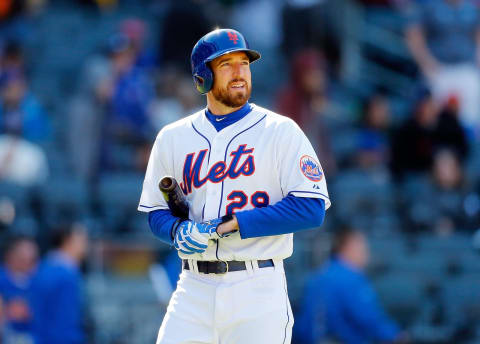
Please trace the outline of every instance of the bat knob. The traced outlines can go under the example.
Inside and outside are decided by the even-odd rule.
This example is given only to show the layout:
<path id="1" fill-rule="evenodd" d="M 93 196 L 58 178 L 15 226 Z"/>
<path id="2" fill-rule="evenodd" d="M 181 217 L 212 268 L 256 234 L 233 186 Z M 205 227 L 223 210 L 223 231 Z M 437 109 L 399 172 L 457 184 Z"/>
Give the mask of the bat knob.
<path id="1" fill-rule="evenodd" d="M 169 176 L 162 178 L 160 182 L 160 189 L 165 190 L 169 190 L 173 189 L 174 179 L 171 177 L 167 177 Z"/>

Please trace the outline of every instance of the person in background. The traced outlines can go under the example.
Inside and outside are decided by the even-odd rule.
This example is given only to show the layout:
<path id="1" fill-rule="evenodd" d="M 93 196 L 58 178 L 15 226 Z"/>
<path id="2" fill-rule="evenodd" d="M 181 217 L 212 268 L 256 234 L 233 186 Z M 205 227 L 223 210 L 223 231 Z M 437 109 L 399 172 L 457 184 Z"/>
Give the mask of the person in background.
<path id="1" fill-rule="evenodd" d="M 31 290 L 31 282 L 35 273 L 38 255 L 38 249 L 37 245 L 31 238 L 23 236 L 16 236 L 10 240 L 6 250 L 3 268 L 0 266 L 0 295 L 4 303 L 4 316 L 5 326 L 4 335 L 5 343 L 33 343 L 32 330 L 32 311 L 29 302 L 29 294 Z"/>
<path id="2" fill-rule="evenodd" d="M 413 115 L 400 126 L 393 135 L 391 151 L 392 151 L 391 164 L 392 173 L 397 180 L 401 180 L 406 174 L 421 173 L 428 173 L 432 167 L 434 150 L 436 142 L 435 137 L 435 130 L 439 114 L 439 108 L 430 91 L 426 87 L 419 90 L 414 106 Z"/>
<path id="3" fill-rule="evenodd" d="M 24 53 L 22 47 L 19 42 L 15 41 L 7 41 L 2 50 L 0 60 L 0 82 L 10 73 L 14 72 L 25 73 L 25 60 Z"/>
<path id="4" fill-rule="evenodd" d="M 298 336 L 299 342 L 307 344 L 316 344 L 328 338 L 332 339 L 345 344 L 355 344 L 375 342 L 390 343 L 406 342 L 405 336 L 399 329 L 395 322 L 386 315 L 379 304 L 375 293 L 370 283 L 363 272 L 368 263 L 369 253 L 366 238 L 361 232 L 350 228 L 344 228 L 334 233 L 331 257 L 321 268 L 312 274 L 308 281 L 305 289 L 303 306 L 300 314 L 297 319 L 295 332 Z"/>
<path id="5" fill-rule="evenodd" d="M 478 69 L 480 62 L 480 12 L 475 0 L 429 0 L 417 2 L 412 12 L 406 30 L 406 42 L 414 59 L 431 88 L 435 98 L 443 102 L 452 95 L 459 98 L 462 124 L 471 129 L 476 130 L 480 128 L 480 75 Z"/>
<path id="6" fill-rule="evenodd" d="M 29 141 L 36 143 L 43 143 L 51 138 L 52 131 L 50 121 L 42 106 L 34 95 L 29 92 L 27 81 L 23 75 L 19 72 L 13 72 L 7 74 L 2 81 L 4 82 L 0 87 L 0 134 L 12 134 L 20 136 Z"/>
<path id="7" fill-rule="evenodd" d="M 49 167 L 47 157 L 44 151 L 40 145 L 28 141 L 16 135 L 9 134 L 3 135 L 0 134 L 0 181 L 5 181 L 26 187 L 38 186 L 45 182 L 49 175 Z"/>
<path id="8" fill-rule="evenodd" d="M 459 118 L 459 102 L 457 97 L 451 96 L 447 101 L 440 113 L 436 127 L 435 136 L 436 141 L 441 148 L 448 149 L 454 151 L 462 164 L 467 159 L 470 148 L 467 134 L 461 125 Z"/>
<path id="9" fill-rule="evenodd" d="M 149 76 L 144 69 L 136 66 L 137 57 L 138 52 L 130 38 L 122 33 L 111 36 L 111 52 L 110 59 L 112 70 L 112 78 L 113 82 L 110 108 L 111 110 L 107 125 L 109 134 L 112 140 L 132 144 L 147 137 L 150 129 L 147 114 L 147 109 L 154 96 L 154 92 L 153 83 Z"/>
<path id="10" fill-rule="evenodd" d="M 378 92 L 369 97 L 365 104 L 361 126 L 358 133 L 356 158 L 357 162 L 360 166 L 365 168 L 374 167 L 380 167 L 387 166 L 390 157 L 389 132 L 390 119 L 391 117 L 388 99 L 383 95 Z"/>
<path id="11" fill-rule="evenodd" d="M 404 176 L 426 174 L 432 169 L 434 154 L 441 149 L 453 150 L 462 163 L 466 160 L 470 148 L 466 132 L 462 127 L 458 118 L 458 101 L 456 97 L 451 97 L 443 104 L 438 103 L 433 97 L 429 89 L 423 88 L 418 93 L 412 117 L 407 120 L 394 132 L 391 147 L 392 152 L 391 161 L 391 169 L 397 180 L 402 180 Z"/>
<path id="12" fill-rule="evenodd" d="M 109 56 L 110 74 L 110 85 L 106 84 L 104 92 L 107 100 L 107 111 L 104 124 L 103 143 L 102 167 L 109 170 L 130 169 L 137 169 L 136 163 L 144 148 L 154 135 L 148 112 L 155 95 L 154 85 L 151 75 L 147 74 L 147 69 L 138 67 L 136 63 L 138 56 L 138 52 L 129 37 L 122 33 L 118 33 L 110 38 L 110 52 Z"/>
<path id="13" fill-rule="evenodd" d="M 444 149 L 439 151 L 435 154 L 433 167 L 432 170 L 432 180 L 434 184 L 438 187 L 438 189 L 447 191 L 450 190 L 460 190 L 463 183 L 464 178 L 462 169 L 457 156 L 452 150 Z"/>
<path id="14" fill-rule="evenodd" d="M 146 23 L 141 19 L 132 17 L 121 22 L 119 31 L 126 36 L 130 40 L 131 44 L 136 56 L 135 64 L 137 68 L 144 68 L 150 71 L 155 67 L 157 62 L 158 62 L 157 57 L 154 51 L 145 45 L 146 40 L 148 35 L 148 27 Z"/>
<path id="15" fill-rule="evenodd" d="M 67 119 L 67 142 L 69 161 L 71 168 L 77 176 L 85 180 L 95 180 L 100 172 L 102 155 L 102 147 L 105 122 L 108 116 L 113 88 L 113 83 L 111 75 L 111 67 L 109 61 L 106 56 L 91 56 L 86 62 L 82 73 L 79 90 L 71 100 L 66 113 Z M 78 142 L 82 142 L 81 146 Z"/>
<path id="16" fill-rule="evenodd" d="M 405 227 L 412 231 L 422 230 L 434 233 L 441 236 L 447 236 L 457 231 L 466 230 L 473 230 L 477 227 L 476 218 L 478 211 L 469 211 L 468 206 L 468 200 L 473 193 L 469 190 L 473 189 L 465 175 L 464 171 L 457 154 L 453 149 L 443 148 L 435 152 L 433 159 L 433 164 L 431 172 L 428 177 L 418 180 L 414 179 L 408 182 L 405 191 L 414 196 L 404 207 L 407 212 Z"/>
<path id="17" fill-rule="evenodd" d="M 79 268 L 87 252 L 88 238 L 85 228 L 79 225 L 73 225 L 55 230 L 53 237 L 53 250 L 44 258 L 32 283 L 32 304 L 34 316 L 34 324 L 33 329 L 36 344 L 78 344 L 86 342 L 86 335 L 83 325 L 84 319 L 83 310 L 84 304 L 82 294 L 82 276 Z"/>
<path id="18" fill-rule="evenodd" d="M 432 195 L 431 203 L 435 205 L 437 210 L 436 223 L 434 227 L 437 233 L 451 232 L 456 228 L 461 229 L 465 223 L 466 217 L 463 213 L 463 207 L 465 192 L 465 179 L 462 167 L 456 154 L 452 150 L 444 149 L 436 153 L 434 160 L 434 164 L 432 170 L 432 180 L 434 188 Z"/>
<path id="19" fill-rule="evenodd" d="M 331 148 L 329 135 L 329 131 L 326 121 L 332 118 L 328 117 L 335 117 L 337 110 L 327 91 L 328 85 L 328 77 L 326 71 L 326 63 L 322 53 L 313 49 L 305 49 L 298 53 L 294 58 L 291 65 L 290 81 L 284 88 L 279 91 L 276 97 L 276 103 L 275 108 L 278 113 L 291 117 L 302 129 L 308 137 L 322 162 L 323 167 L 330 176 L 336 172 L 336 163 Z"/>

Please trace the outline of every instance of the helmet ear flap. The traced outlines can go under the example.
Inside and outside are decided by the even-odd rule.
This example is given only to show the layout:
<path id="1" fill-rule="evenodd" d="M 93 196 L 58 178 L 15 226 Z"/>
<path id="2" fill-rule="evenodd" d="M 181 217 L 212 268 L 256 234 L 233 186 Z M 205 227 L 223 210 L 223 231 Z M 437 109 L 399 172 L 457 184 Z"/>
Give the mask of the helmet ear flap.
<path id="1" fill-rule="evenodd" d="M 201 94 L 205 94 L 209 92 L 211 90 L 213 83 L 213 74 L 211 71 L 209 67 L 204 64 L 203 68 L 199 68 L 198 72 L 193 75 L 194 82 L 197 89 Z"/>
<path id="2" fill-rule="evenodd" d="M 202 79 L 202 77 L 198 75 L 195 75 L 193 76 L 195 84 L 197 88 L 201 87 L 203 88 L 205 82 L 203 77 Z"/>

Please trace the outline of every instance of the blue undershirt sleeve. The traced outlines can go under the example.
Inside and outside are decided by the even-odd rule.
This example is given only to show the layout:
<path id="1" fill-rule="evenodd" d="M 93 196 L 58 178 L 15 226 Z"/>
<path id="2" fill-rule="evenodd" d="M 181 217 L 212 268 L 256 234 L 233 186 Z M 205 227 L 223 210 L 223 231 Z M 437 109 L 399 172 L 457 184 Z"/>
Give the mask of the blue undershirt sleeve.
<path id="1" fill-rule="evenodd" d="M 291 233 L 320 226 L 323 222 L 325 214 L 325 200 L 318 198 L 297 197 L 290 195 L 273 205 L 261 208 L 256 208 L 235 213 L 239 226 L 240 235 L 242 239 Z"/>
<path id="2" fill-rule="evenodd" d="M 174 244 L 173 243 L 171 235 L 171 230 L 173 225 L 178 218 L 172 215 L 170 210 L 166 209 L 160 209 L 162 210 L 157 210 L 149 212 L 148 220 L 151 229 L 154 235 L 162 241 L 170 245 Z"/>

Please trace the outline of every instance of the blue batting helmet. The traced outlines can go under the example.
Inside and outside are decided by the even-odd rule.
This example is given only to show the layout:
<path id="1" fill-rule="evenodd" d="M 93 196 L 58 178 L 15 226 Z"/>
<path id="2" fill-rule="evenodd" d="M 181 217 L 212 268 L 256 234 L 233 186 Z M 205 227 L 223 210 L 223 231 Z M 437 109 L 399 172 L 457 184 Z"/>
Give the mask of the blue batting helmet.
<path id="1" fill-rule="evenodd" d="M 220 56 L 237 51 L 244 51 L 248 56 L 251 63 L 262 56 L 256 51 L 249 49 L 248 43 L 241 33 L 232 29 L 217 29 L 205 35 L 197 42 L 192 51 L 191 58 L 192 73 L 195 85 L 198 91 L 202 94 L 209 92 L 213 85 L 213 73 L 208 63 Z"/>

